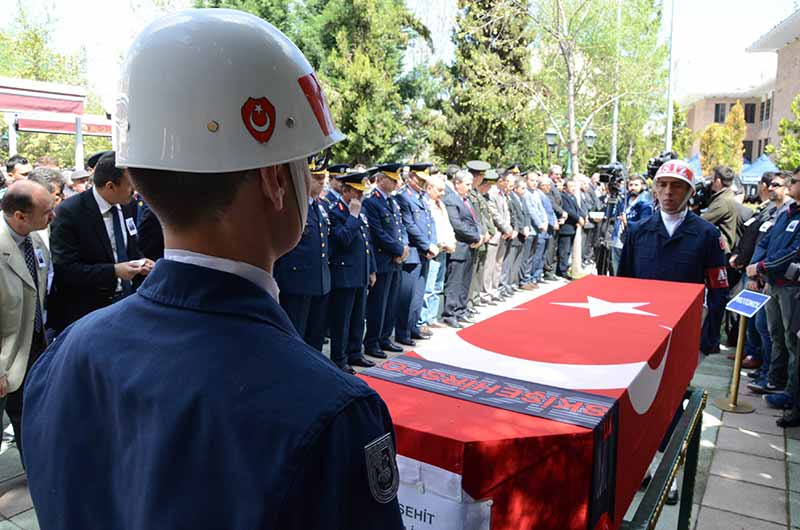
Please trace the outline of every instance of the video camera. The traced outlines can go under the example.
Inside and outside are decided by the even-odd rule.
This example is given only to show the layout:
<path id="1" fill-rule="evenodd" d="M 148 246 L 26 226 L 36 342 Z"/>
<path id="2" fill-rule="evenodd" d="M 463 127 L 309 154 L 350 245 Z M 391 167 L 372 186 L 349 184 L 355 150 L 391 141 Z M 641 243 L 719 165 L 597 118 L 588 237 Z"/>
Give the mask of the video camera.
<path id="1" fill-rule="evenodd" d="M 679 158 L 675 152 L 671 151 L 665 151 L 659 155 L 650 159 L 648 162 L 647 171 L 647 178 L 652 179 L 654 178 L 659 168 L 665 163 L 671 160 L 675 160 Z"/>
<path id="2" fill-rule="evenodd" d="M 597 166 L 600 182 L 605 183 L 608 189 L 609 195 L 613 197 L 619 194 L 624 189 L 626 178 L 626 171 L 624 166 L 618 162 L 613 162 L 613 163 Z"/>
<path id="3" fill-rule="evenodd" d="M 699 178 L 695 184 L 695 194 L 689 201 L 690 209 L 698 211 L 707 208 L 710 202 L 713 193 L 711 189 L 711 180 L 704 178 Z"/>

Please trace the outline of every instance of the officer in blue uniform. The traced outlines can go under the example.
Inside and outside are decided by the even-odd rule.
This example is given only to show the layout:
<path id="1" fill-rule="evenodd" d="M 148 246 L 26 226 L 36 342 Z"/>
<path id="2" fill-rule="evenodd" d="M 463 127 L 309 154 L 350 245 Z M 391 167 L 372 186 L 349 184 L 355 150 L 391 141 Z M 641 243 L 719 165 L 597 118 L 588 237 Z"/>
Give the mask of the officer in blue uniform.
<path id="1" fill-rule="evenodd" d="M 306 154 L 327 148 L 343 138 L 333 123 L 309 63 L 287 37 L 258 17 L 232 10 L 202 9 L 171 14 L 154 22 L 137 37 L 123 66 L 117 164 L 128 169 L 134 184 L 163 223 L 167 249 L 137 293 L 77 321 L 60 334 L 28 373 L 23 422 L 28 484 L 41 528 L 52 529 L 401 530 L 403 526 L 396 495 L 398 483 L 391 418 L 383 402 L 364 382 L 341 371 L 303 341 L 277 301 L 277 289 L 272 274 L 274 260 L 295 247 L 305 226 L 309 181 Z M 273 131 L 263 115 L 267 102 L 284 105 Z M 152 82 L 154 72 L 173 71 L 172 91 Z M 167 123 L 175 150 L 163 157 L 162 132 Z M 198 131 L 196 109 L 207 112 Z M 285 126 L 290 112 L 293 127 Z"/>
<path id="2" fill-rule="evenodd" d="M 409 175 L 405 186 L 396 196 L 402 215 L 403 224 L 408 234 L 410 252 L 402 267 L 398 300 L 398 314 L 395 326 L 395 338 L 398 343 L 409 346 L 415 346 L 415 339 L 428 339 L 431 335 L 420 330 L 418 324 L 423 302 L 424 291 L 430 259 L 438 254 L 434 224 L 424 187 L 430 163 L 409 164 Z"/>
<path id="3" fill-rule="evenodd" d="M 392 194 L 401 181 L 400 170 L 402 164 L 392 163 L 378 166 L 376 175 L 376 187 L 372 195 L 363 201 L 363 211 L 369 223 L 371 237 L 375 251 L 376 273 L 377 278 L 374 286 L 370 289 L 367 304 L 367 326 L 364 341 L 365 354 L 379 358 L 386 358 L 384 351 L 401 352 L 402 348 L 391 341 L 390 335 L 395 326 L 397 299 L 402 264 L 409 254 L 407 233 L 403 224 L 400 208 Z"/>
<path id="4" fill-rule="evenodd" d="M 718 229 L 688 209 L 688 202 L 695 192 L 693 171 L 684 161 L 672 160 L 663 164 L 658 170 L 654 179 L 654 187 L 660 209 L 647 219 L 627 225 L 617 276 L 705 284 L 709 290 L 727 289 L 728 285 L 724 252 L 724 243 Z M 666 503 L 671 505 L 678 504 L 678 488 L 673 480 Z M 682 412 L 680 406 L 662 443 L 663 450 Z"/>
<path id="5" fill-rule="evenodd" d="M 280 289 L 279 300 L 282 307 L 294 325 L 298 333 L 313 348 L 321 351 L 326 330 L 327 296 L 331 289 L 331 282 L 328 239 L 330 230 L 327 208 L 317 198 L 321 191 L 327 172 L 323 170 L 311 170 L 311 181 L 307 223 L 300 241 L 292 251 L 277 260 L 274 267 L 274 277 Z"/>
<path id="6" fill-rule="evenodd" d="M 342 186 L 342 195 L 329 205 L 328 215 L 331 222 L 331 266 L 332 288 L 329 307 L 330 359 L 345 372 L 355 373 L 353 366 L 370 367 L 375 365 L 363 356 L 362 345 L 364 334 L 367 297 L 367 288 L 376 282 L 376 269 L 367 218 L 361 211 L 362 192 L 366 189 L 364 182 L 369 176 L 368 171 L 353 171 L 336 178 Z"/>
<path id="7" fill-rule="evenodd" d="M 328 209 L 331 204 L 336 202 L 341 196 L 342 183 L 337 178 L 344 175 L 349 171 L 349 164 L 334 164 L 327 167 L 329 182 L 326 192 L 321 200 Z"/>

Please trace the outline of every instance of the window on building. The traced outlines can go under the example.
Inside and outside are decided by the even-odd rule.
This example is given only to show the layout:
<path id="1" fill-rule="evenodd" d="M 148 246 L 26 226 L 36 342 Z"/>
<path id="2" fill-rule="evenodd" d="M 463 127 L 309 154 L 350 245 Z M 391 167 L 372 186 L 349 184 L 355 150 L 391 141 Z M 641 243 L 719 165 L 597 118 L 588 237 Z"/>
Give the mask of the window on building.
<path id="1" fill-rule="evenodd" d="M 770 144 L 770 138 L 766 138 L 763 145 L 764 151 L 766 148 L 766 146 Z"/>
<path id="2" fill-rule="evenodd" d="M 750 124 L 755 123 L 756 103 L 748 103 L 744 105 L 744 110 L 745 122 Z M 752 141 L 751 144 L 752 147 Z"/>
<path id="3" fill-rule="evenodd" d="M 751 141 L 743 141 L 743 157 L 747 160 L 752 162 L 753 158 L 752 157 L 753 142 Z"/>
<path id="4" fill-rule="evenodd" d="M 764 120 L 769 120 L 771 116 L 771 108 L 772 98 L 771 98 L 766 101 L 765 110 L 765 115 Z"/>
<path id="5" fill-rule="evenodd" d="M 757 147 L 756 156 L 760 156 L 762 152 L 762 140 L 759 139 L 757 145 Z"/>
<path id="6" fill-rule="evenodd" d="M 759 121 L 763 122 L 765 118 L 764 119 L 765 107 L 765 102 L 763 101 L 761 102 L 760 103 L 760 109 L 759 114 L 760 112 L 760 117 Z"/>
<path id="7" fill-rule="evenodd" d="M 715 104 L 714 123 L 724 123 L 726 115 L 726 103 L 720 103 Z"/>

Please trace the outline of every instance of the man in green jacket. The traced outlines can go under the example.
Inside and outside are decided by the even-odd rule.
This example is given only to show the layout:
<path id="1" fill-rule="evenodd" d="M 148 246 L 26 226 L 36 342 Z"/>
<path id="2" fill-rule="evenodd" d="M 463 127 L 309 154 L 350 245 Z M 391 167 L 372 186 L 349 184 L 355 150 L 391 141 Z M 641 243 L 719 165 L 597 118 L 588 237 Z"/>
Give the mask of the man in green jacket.
<path id="1" fill-rule="evenodd" d="M 726 256 L 726 263 L 737 241 L 737 225 L 739 217 L 739 211 L 732 186 L 735 176 L 733 170 L 726 166 L 716 166 L 712 172 L 711 190 L 713 193 L 707 209 L 701 216 L 719 229 L 722 236 L 720 243 Z M 715 289 L 708 291 L 707 301 L 708 313 L 703 323 L 701 343 L 701 349 L 706 354 L 719 352 L 720 329 L 729 295 L 729 289 Z"/>

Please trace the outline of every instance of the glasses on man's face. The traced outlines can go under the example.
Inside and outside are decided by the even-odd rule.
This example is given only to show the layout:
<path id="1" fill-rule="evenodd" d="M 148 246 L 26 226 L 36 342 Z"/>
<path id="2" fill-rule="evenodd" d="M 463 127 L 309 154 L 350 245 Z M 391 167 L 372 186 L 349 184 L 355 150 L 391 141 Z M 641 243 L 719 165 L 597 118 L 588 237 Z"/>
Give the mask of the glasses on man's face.
<path id="1" fill-rule="evenodd" d="M 770 188 L 777 188 L 782 187 L 785 185 L 781 182 L 774 181 L 776 182 L 772 182 L 767 186 Z M 794 179 L 792 181 L 794 184 Z"/>
<path id="2" fill-rule="evenodd" d="M 800 182 L 800 178 L 792 178 L 791 180 L 791 184 L 795 184 L 799 182 Z"/>

